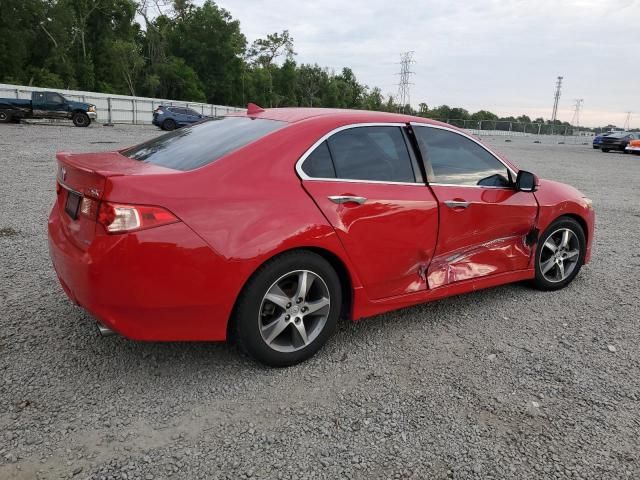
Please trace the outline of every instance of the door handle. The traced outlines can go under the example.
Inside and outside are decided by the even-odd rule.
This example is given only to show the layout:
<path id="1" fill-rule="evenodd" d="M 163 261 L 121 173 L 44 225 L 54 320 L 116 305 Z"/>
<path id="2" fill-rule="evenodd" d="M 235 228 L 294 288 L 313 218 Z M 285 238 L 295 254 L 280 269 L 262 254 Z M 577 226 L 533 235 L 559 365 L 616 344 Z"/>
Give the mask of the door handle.
<path id="1" fill-rule="evenodd" d="M 367 199 L 364 197 L 356 196 L 342 195 L 340 196 L 329 196 L 328 199 L 334 203 L 339 204 L 349 203 L 353 202 L 361 205 L 361 204 L 365 203 Z"/>
<path id="2" fill-rule="evenodd" d="M 444 202 L 446 206 L 453 209 L 457 208 L 461 208 L 466 209 L 470 204 L 469 202 L 465 201 L 452 200 L 448 200 Z"/>

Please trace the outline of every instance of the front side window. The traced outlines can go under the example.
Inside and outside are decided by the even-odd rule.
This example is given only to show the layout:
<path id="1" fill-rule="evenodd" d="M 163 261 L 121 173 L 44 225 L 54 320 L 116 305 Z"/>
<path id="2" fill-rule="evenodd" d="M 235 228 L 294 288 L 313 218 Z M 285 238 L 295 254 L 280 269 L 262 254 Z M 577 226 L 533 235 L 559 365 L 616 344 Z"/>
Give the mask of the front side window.
<path id="1" fill-rule="evenodd" d="M 414 129 L 421 151 L 425 154 L 428 165 L 429 180 L 434 183 L 457 185 L 507 187 L 511 186 L 507 167 L 484 148 L 472 140 L 454 132 L 437 128 L 427 127 L 415 127 Z"/>
<path id="2" fill-rule="evenodd" d="M 173 131 L 136 146 L 120 152 L 124 155 L 132 159 L 183 171 L 190 170 L 212 163 L 225 155 L 286 126 L 286 122 L 272 120 L 230 116 L 218 118 L 195 124 L 193 126 Z"/>
<path id="3" fill-rule="evenodd" d="M 415 177 L 407 146 L 401 128 L 394 126 L 371 126 L 352 128 L 338 132 L 329 138 L 327 142 L 335 170 L 335 174 L 338 179 L 346 179 L 367 181 L 400 182 L 415 182 Z"/>
<path id="4" fill-rule="evenodd" d="M 47 102 L 52 103 L 58 103 L 56 104 L 64 103 L 64 100 L 62 96 L 56 93 L 48 93 L 46 94 L 47 98 Z"/>

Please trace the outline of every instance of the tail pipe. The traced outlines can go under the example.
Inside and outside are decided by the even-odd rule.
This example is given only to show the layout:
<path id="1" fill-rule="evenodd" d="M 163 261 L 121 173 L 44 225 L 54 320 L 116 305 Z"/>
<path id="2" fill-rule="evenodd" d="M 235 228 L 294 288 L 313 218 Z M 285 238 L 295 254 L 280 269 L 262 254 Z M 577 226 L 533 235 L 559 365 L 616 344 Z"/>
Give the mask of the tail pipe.
<path id="1" fill-rule="evenodd" d="M 97 327 L 99 332 L 101 336 L 110 336 L 115 335 L 115 332 L 103 324 L 99 322 L 96 322 Z"/>

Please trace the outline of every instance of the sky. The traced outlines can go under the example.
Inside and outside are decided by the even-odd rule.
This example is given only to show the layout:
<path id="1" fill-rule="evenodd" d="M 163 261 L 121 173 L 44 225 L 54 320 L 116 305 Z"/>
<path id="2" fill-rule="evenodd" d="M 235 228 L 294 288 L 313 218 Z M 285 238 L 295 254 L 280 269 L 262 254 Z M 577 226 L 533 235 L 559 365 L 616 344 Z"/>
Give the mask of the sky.
<path id="1" fill-rule="evenodd" d="M 550 118 L 557 75 L 564 77 L 558 115 L 561 121 L 572 121 L 576 99 L 584 99 L 579 123 L 586 126 L 623 125 L 628 111 L 632 111 L 631 128 L 640 127 L 640 0 L 465 0 L 314 0 L 217 0 L 217 4 L 230 12 L 240 23 L 249 43 L 270 33 L 287 29 L 293 37 L 297 63 L 314 63 L 340 71 L 345 66 L 350 67 L 363 84 L 380 87 L 385 94 L 395 94 L 397 90 L 400 54 L 405 51 L 415 51 L 412 68 L 411 103 L 415 108 L 421 101 L 432 107 L 444 104 L 462 107 L 472 112 L 485 109 L 502 116 L 526 114 L 533 118 L 539 117 Z"/>

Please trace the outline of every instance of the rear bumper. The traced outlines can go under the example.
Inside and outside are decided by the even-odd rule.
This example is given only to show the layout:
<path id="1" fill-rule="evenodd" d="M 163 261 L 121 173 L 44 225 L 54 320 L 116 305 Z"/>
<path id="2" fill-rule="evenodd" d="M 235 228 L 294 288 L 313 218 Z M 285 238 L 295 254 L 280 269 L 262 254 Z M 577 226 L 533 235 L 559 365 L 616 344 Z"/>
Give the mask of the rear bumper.
<path id="1" fill-rule="evenodd" d="M 82 307 L 106 327 L 127 338 L 138 340 L 158 341 L 225 340 L 228 320 L 235 299 L 220 284 L 225 282 L 223 261 L 185 224 L 179 223 L 122 235 L 97 235 L 84 251 L 67 239 L 60 217 L 60 211 L 55 205 L 48 221 L 49 250 L 52 262 L 63 289 L 71 300 Z"/>

